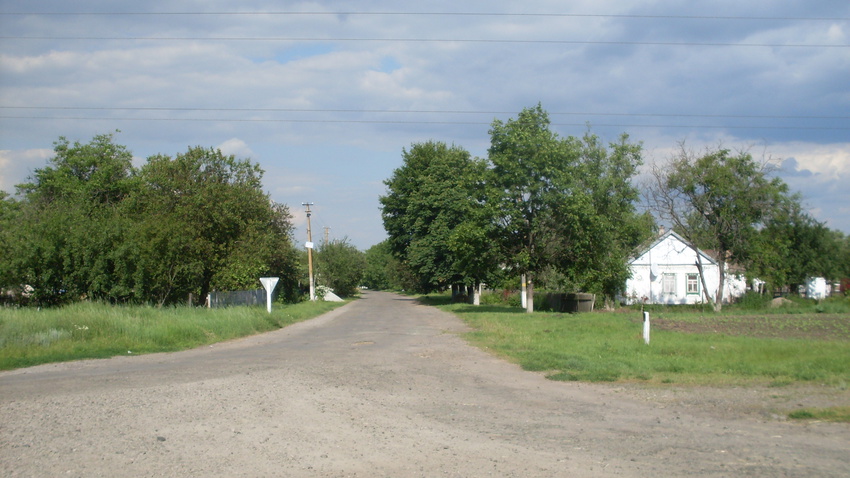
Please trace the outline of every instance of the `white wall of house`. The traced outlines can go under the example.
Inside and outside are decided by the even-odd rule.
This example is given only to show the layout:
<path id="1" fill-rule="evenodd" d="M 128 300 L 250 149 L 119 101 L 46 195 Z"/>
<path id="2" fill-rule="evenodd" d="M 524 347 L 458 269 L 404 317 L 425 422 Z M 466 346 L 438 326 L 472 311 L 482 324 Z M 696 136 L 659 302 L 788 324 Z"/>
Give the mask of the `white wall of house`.
<path id="1" fill-rule="evenodd" d="M 620 299 L 627 303 L 672 304 L 693 304 L 706 302 L 703 286 L 696 264 L 697 255 L 675 232 L 669 231 L 662 235 L 648 248 L 630 262 L 631 276 L 626 283 L 626 296 Z M 716 293 L 719 282 L 719 269 L 715 260 L 700 250 L 699 256 L 705 273 L 705 281 L 712 298 Z M 746 282 L 744 278 L 729 273 L 723 293 L 726 299 L 742 295 L 746 290 Z"/>

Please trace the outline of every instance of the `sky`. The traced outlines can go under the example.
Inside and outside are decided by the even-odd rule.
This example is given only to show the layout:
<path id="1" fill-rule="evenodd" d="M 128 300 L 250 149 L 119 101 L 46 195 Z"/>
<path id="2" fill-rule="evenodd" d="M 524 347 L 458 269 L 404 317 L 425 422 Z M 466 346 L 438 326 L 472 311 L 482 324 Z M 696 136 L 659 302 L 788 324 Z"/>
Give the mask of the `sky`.
<path id="1" fill-rule="evenodd" d="M 433 140 L 464 147 L 475 156 L 486 158 L 491 121 L 512 119 L 524 108 L 540 104 L 550 115 L 553 130 L 562 136 L 579 136 L 589 131 L 611 142 L 624 133 L 643 144 L 645 165 L 666 162 L 682 144 L 695 151 L 724 147 L 776 163 L 781 178 L 803 196 L 806 210 L 829 227 L 850 235 L 850 3 L 845 0 L 705 0 L 451 1 L 257 1 L 179 0 L 132 2 L 81 0 L 0 0 L 0 190 L 10 193 L 35 170 L 49 165 L 54 141 L 61 137 L 85 143 L 98 134 L 115 133 L 115 141 L 131 150 L 138 167 L 154 154 L 177 155 L 194 146 L 213 147 L 257 163 L 265 170 L 264 187 L 273 200 L 289 205 L 299 242 L 306 241 L 304 202 L 311 202 L 313 239 L 345 240 L 364 250 L 385 238 L 378 199 L 387 192 L 384 183 L 402 163 L 402 151 L 415 143 Z"/>

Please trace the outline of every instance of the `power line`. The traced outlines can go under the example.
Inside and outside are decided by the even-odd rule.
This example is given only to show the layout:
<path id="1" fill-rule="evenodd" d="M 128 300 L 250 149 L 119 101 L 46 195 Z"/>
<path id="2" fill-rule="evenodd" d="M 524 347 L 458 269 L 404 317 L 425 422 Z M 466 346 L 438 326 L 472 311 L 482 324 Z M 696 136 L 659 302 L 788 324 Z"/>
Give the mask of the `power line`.
<path id="1" fill-rule="evenodd" d="M 0 115 L 0 119 L 37 120 L 107 121 L 140 121 L 163 122 L 185 122 L 284 123 L 327 124 L 387 124 L 410 125 L 418 124 L 431 125 L 490 125 L 490 122 L 472 121 L 415 121 L 393 120 L 350 120 L 328 119 L 272 119 L 250 118 L 155 118 L 121 117 L 92 117 L 70 116 L 22 116 Z M 663 128 L 726 129 L 802 130 L 814 131 L 819 130 L 837 130 L 841 131 L 850 130 L 850 127 L 820 126 L 780 126 L 758 125 L 694 125 L 672 124 L 611 124 L 584 122 L 582 123 L 552 123 L 553 126 L 582 126 L 603 127 L 640 128 Z"/>
<path id="2" fill-rule="evenodd" d="M 0 109 L 33 110 L 69 110 L 92 111 L 153 111 L 202 112 L 249 112 L 253 113 L 270 112 L 278 113 L 282 112 L 293 113 L 340 113 L 363 114 L 425 114 L 494 115 L 515 114 L 515 111 L 476 110 L 407 110 L 385 109 L 332 109 L 310 108 L 226 108 L 218 107 L 214 108 L 198 107 L 97 107 L 75 106 L 12 106 L 0 105 Z M 551 116 L 602 116 L 625 117 L 660 117 L 713 118 L 724 119 L 728 118 L 745 119 L 850 119 L 850 116 L 832 115 L 756 115 L 665 113 L 641 113 L 577 111 L 573 112 L 547 112 Z"/>
<path id="3" fill-rule="evenodd" d="M 383 12 L 343 11 L 334 12 L 326 11 L 257 11 L 253 12 L 239 11 L 197 12 L 93 12 L 0 12 L 0 16 L 164 16 L 430 16 L 485 17 L 539 17 L 572 18 L 609 18 L 634 19 L 712 20 L 759 21 L 848 21 L 849 17 L 791 17 L 745 16 L 695 15 L 611 14 L 577 13 L 511 13 L 489 12 L 397 12 L 387 11 Z"/>
<path id="4" fill-rule="evenodd" d="M 380 38 L 331 38 L 309 37 L 111 37 L 81 36 L 77 37 L 59 36 L 0 36 L 0 40 L 54 40 L 71 41 L 75 40 L 84 41 L 223 41 L 246 42 L 387 42 L 410 43 L 467 43 L 512 44 L 558 44 L 581 45 L 629 45 L 652 46 L 694 46 L 717 47 L 760 47 L 777 48 L 781 47 L 800 48 L 849 48 L 850 44 L 802 44 L 695 42 L 624 41 L 563 40 L 481 39 Z"/>

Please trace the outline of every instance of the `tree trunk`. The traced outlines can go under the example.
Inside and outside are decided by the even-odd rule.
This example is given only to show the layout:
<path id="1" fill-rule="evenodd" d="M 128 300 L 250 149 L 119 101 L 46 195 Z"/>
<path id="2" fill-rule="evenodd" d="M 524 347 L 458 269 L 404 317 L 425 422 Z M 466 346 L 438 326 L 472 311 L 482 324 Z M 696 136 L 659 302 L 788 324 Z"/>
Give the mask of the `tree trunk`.
<path id="1" fill-rule="evenodd" d="M 704 296 L 707 302 L 712 305 L 713 309 L 715 312 L 719 311 L 715 299 L 710 295 L 705 278 L 705 276 L 700 254 L 698 249 L 694 247 L 692 248 L 696 254 L 697 259 L 695 264 L 697 266 L 700 279 L 702 285 L 703 291 Z"/>
<path id="2" fill-rule="evenodd" d="M 726 273 L 725 262 L 724 260 L 718 260 L 719 276 L 719 283 L 715 306 L 714 308 L 715 312 L 720 312 L 722 308 L 724 293 Z"/>
<path id="3" fill-rule="evenodd" d="M 521 274 L 521 304 L 522 308 L 526 308 L 527 306 L 527 279 L 525 274 Z"/>
<path id="4" fill-rule="evenodd" d="M 531 275 L 528 275 L 527 286 L 527 297 L 526 312 L 531 314 L 534 310 L 534 297 L 533 280 Z"/>
<path id="5" fill-rule="evenodd" d="M 473 295 L 473 299 L 472 303 L 476 306 L 480 305 L 481 299 L 481 285 L 483 285 L 479 282 L 476 282 L 476 285 L 474 286 Z"/>

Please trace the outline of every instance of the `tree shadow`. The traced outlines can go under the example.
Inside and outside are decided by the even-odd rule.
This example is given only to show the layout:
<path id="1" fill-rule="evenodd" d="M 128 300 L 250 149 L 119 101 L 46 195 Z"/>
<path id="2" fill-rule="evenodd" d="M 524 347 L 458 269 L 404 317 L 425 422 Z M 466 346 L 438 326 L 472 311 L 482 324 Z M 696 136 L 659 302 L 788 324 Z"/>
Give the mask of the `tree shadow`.
<path id="1" fill-rule="evenodd" d="M 526 310 L 520 307 L 513 307 L 493 305 L 465 305 L 455 310 L 455 312 L 467 314 L 472 313 L 496 313 L 525 314 Z"/>

